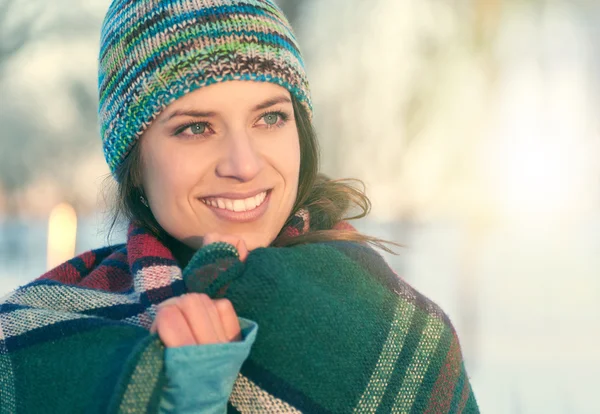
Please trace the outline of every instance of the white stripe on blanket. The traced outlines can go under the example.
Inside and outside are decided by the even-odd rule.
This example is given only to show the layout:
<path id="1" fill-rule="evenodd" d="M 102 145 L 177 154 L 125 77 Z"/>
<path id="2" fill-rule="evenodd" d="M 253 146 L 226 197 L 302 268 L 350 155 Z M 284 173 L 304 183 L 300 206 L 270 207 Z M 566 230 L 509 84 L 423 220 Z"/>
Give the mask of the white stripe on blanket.
<path id="1" fill-rule="evenodd" d="M 127 295 L 65 285 L 35 285 L 18 289 L 5 299 L 4 303 L 24 305 L 39 309 L 51 309 L 55 311 L 72 312 L 79 312 L 111 306 L 118 305 L 134 304 L 139 303 L 140 292 L 134 292 Z"/>
<path id="2" fill-rule="evenodd" d="M 74 313 L 68 313 L 45 310 L 33 309 L 29 308 L 27 309 L 17 310 L 0 315 L 1 335 L 0 340 L 4 340 L 24 333 L 32 330 L 60 322 L 72 320 L 83 319 L 92 317 L 86 315 Z"/>
<path id="3" fill-rule="evenodd" d="M 177 281 L 182 280 L 182 270 L 177 266 L 154 265 L 143 268 L 136 273 L 134 277 L 134 290 L 137 292 L 145 292 L 154 289 L 156 289 L 171 285 Z"/>
<path id="4" fill-rule="evenodd" d="M 230 398 L 231 403 L 241 414 L 250 413 L 302 413 L 284 401 L 277 398 L 261 388 L 249 379 L 241 374 L 238 374 Z"/>

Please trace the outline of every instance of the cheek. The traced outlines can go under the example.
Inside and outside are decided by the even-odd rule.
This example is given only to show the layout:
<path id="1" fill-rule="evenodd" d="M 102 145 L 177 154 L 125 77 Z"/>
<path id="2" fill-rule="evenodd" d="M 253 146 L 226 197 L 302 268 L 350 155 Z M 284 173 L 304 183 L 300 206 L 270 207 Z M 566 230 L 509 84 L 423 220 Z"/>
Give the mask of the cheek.
<path id="1" fill-rule="evenodd" d="M 285 181 L 286 189 L 287 193 L 295 193 L 297 189 L 300 165 L 300 148 L 297 134 L 290 134 L 284 139 L 279 141 L 278 144 L 273 146 L 271 154 L 271 159 L 273 159 L 277 169 Z"/>
<path id="2" fill-rule="evenodd" d="M 291 173 L 294 177 L 296 184 L 296 190 L 298 186 L 299 175 L 300 171 L 301 158 L 300 149 L 299 139 L 297 136 L 295 143 L 295 145 L 293 151 L 293 155 L 291 156 L 290 165 L 293 165 L 293 169 L 292 169 Z"/>
<path id="3" fill-rule="evenodd" d="M 291 209 L 296 199 L 299 181 L 300 161 L 300 149 L 298 137 L 295 133 L 286 143 L 285 148 L 281 148 L 277 157 L 280 172 L 285 182 L 286 189 L 285 190 L 286 196 L 285 204 Z"/>
<path id="4" fill-rule="evenodd" d="M 144 188 L 148 196 L 152 199 L 157 218 L 163 215 L 161 210 L 173 210 L 180 200 L 187 200 L 191 190 L 197 181 L 199 172 L 201 166 L 198 162 L 194 162 L 193 151 L 182 151 L 166 145 L 164 145 L 159 148 L 150 148 L 144 155 Z"/>

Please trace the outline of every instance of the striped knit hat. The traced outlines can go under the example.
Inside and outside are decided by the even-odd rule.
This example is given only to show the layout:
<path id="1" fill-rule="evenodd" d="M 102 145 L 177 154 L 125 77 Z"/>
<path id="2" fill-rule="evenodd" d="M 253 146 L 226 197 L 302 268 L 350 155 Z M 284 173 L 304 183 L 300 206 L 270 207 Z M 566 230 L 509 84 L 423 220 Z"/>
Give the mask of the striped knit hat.
<path id="1" fill-rule="evenodd" d="M 105 157 L 113 175 L 150 123 L 171 103 L 186 94 L 209 84 L 231 80 L 251 80 L 275 83 L 285 88 L 303 104 L 312 117 L 310 94 L 303 61 L 298 45 L 290 25 L 280 9 L 270 0 L 113 0 L 102 25 L 99 65 L 99 116 Z"/>

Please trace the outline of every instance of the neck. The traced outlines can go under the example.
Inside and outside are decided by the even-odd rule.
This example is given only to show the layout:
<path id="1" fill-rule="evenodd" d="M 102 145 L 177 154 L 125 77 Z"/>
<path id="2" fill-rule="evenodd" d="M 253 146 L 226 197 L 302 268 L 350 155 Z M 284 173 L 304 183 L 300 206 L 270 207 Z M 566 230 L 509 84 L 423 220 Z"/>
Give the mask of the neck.
<path id="1" fill-rule="evenodd" d="M 176 260 L 178 264 L 182 269 L 186 267 L 193 255 L 195 254 L 196 250 L 190 247 L 178 240 L 169 235 L 165 235 L 163 239 L 166 245 L 172 253 Z"/>

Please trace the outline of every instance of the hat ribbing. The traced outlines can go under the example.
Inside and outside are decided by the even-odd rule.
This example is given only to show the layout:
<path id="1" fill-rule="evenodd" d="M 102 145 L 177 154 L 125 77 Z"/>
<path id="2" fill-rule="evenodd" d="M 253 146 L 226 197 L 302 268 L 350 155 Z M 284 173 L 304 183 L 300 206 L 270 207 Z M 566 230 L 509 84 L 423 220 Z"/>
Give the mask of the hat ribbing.
<path id="1" fill-rule="evenodd" d="M 113 0 L 102 25 L 99 65 L 99 116 L 105 158 L 113 174 L 150 123 L 171 103 L 186 94 L 209 84 L 231 80 L 251 80 L 275 83 L 287 89 L 312 113 L 309 87 L 300 50 L 290 25 L 280 9 L 270 0 Z"/>

